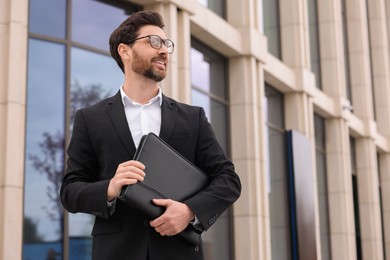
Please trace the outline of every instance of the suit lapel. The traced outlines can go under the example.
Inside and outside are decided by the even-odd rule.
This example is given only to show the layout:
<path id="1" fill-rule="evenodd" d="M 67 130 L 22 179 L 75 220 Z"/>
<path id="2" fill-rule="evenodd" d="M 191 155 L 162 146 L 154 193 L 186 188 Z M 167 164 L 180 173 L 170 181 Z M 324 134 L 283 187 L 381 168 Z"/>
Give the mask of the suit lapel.
<path id="1" fill-rule="evenodd" d="M 163 100 L 161 110 L 162 115 L 161 122 L 160 137 L 167 142 L 169 142 L 171 136 L 173 131 L 177 113 L 177 108 L 175 105 L 174 101 L 164 95 L 163 96 Z"/>
<path id="2" fill-rule="evenodd" d="M 125 113 L 121 97 L 120 91 L 111 99 L 113 102 L 108 102 L 106 111 L 111 120 L 111 121 L 125 148 L 131 157 L 132 157 L 136 150 L 128 124 Z"/>

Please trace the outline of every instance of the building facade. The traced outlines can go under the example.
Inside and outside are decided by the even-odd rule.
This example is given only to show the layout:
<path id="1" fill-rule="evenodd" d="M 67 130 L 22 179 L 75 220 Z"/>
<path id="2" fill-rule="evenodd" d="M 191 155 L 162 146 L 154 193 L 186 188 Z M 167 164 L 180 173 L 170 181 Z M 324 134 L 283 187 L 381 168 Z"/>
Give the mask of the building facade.
<path id="1" fill-rule="evenodd" d="M 108 52 L 108 36 L 131 13 L 138 10 L 156 10 L 164 17 L 166 34 L 176 45 L 170 60 L 168 77 L 160 84 L 164 93 L 178 100 L 203 107 L 225 151 L 235 164 L 243 185 L 242 196 L 203 237 L 206 260 L 311 260 L 315 259 L 330 260 L 382 260 L 390 257 L 390 65 L 389 61 L 390 17 L 390 2 L 385 0 L 298 0 L 294 1 L 272 0 L 123 0 L 118 1 L 96 0 L 1 0 L 0 8 L 0 259 L 90 259 L 92 217 L 85 214 L 67 214 L 59 205 L 58 190 L 63 175 L 67 144 L 71 135 L 73 116 L 76 110 L 115 93 L 123 82 L 123 75 Z"/>

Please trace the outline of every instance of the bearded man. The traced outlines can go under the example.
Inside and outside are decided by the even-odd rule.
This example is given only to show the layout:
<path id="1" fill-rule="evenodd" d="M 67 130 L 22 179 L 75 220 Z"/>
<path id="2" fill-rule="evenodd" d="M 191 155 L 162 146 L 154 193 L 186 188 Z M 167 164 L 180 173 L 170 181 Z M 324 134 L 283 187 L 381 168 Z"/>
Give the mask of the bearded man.
<path id="1" fill-rule="evenodd" d="M 73 131 L 68 150 L 67 168 L 61 187 L 61 200 L 65 209 L 72 213 L 81 212 L 95 215 L 95 222 L 92 232 L 93 240 L 92 259 L 165 260 L 203 260 L 202 243 L 194 245 L 176 235 L 192 224 L 199 232 L 209 229 L 223 212 L 237 200 L 241 191 L 240 181 L 232 163 L 227 157 L 219 144 L 202 108 L 180 103 L 164 95 L 158 83 L 166 77 L 170 54 L 174 52 L 174 43 L 167 38 L 163 30 L 164 24 L 160 14 L 149 11 L 142 11 L 133 14 L 121 24 L 112 34 L 109 41 L 111 54 L 124 74 L 124 82 L 117 94 L 94 105 L 77 111 L 74 121 Z M 165 212 L 156 219 L 150 219 L 136 208 L 125 204 L 117 198 L 123 186 L 142 182 L 145 177 L 145 166 L 140 162 L 132 159 L 142 136 L 151 132 L 159 136 L 167 143 L 208 175 L 210 184 L 197 194 L 184 201 L 176 201 L 169 199 L 155 199 L 152 203 L 165 208 Z"/>

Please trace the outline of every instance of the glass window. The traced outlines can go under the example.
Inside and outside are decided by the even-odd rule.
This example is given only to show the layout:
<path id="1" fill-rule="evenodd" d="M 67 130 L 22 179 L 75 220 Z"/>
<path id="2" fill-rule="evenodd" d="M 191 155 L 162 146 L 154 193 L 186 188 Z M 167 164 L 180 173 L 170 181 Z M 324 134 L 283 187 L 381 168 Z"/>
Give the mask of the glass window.
<path id="1" fill-rule="evenodd" d="M 76 86 L 81 86 L 85 89 L 91 86 L 100 86 L 102 93 L 102 99 L 107 94 L 112 95 L 116 93 L 123 82 L 124 78 L 123 73 L 117 65 L 114 59 L 109 56 L 96 53 L 86 50 L 73 47 L 71 53 L 71 91 L 73 91 Z"/>
<path id="2" fill-rule="evenodd" d="M 378 186 L 379 192 L 379 199 L 381 215 L 381 223 L 382 229 L 381 227 L 382 238 L 383 256 L 384 256 L 383 259 L 387 259 L 386 256 L 386 247 L 385 226 L 385 214 L 384 205 L 383 201 L 385 200 L 384 194 L 382 186 L 382 181 L 384 178 L 384 176 L 382 176 L 381 169 L 381 162 L 380 157 L 381 159 L 381 154 L 379 153 L 377 153 L 378 177 L 379 183 L 379 188 Z"/>
<path id="3" fill-rule="evenodd" d="M 227 110 L 226 105 L 222 103 L 212 99 L 207 95 L 195 89 L 192 89 L 192 104 L 203 107 L 205 111 L 207 117 L 212 124 L 216 135 L 220 144 L 225 151 L 227 151 L 226 131 L 227 127 L 227 120 L 226 116 L 227 114 Z"/>
<path id="4" fill-rule="evenodd" d="M 226 18 L 226 0 L 197 0 L 198 2 L 207 7 L 218 15 L 222 17 L 222 18 Z"/>
<path id="5" fill-rule="evenodd" d="M 373 38 L 375 35 L 373 32 L 373 26 L 376 26 L 375 22 L 372 21 L 372 19 L 376 19 L 377 18 L 370 17 L 369 6 L 370 5 L 368 0 L 366 0 L 366 8 L 367 24 L 367 28 L 369 53 L 370 61 L 369 59 L 370 69 L 371 88 L 373 107 L 373 112 L 374 120 L 376 120 L 377 116 L 375 97 L 375 86 L 374 73 L 374 69 L 373 65 L 375 61 L 375 51 L 372 49 L 375 49 L 376 47 L 373 48 L 373 44 L 375 44 Z"/>
<path id="6" fill-rule="evenodd" d="M 192 104 L 203 107 L 209 120 L 212 124 L 218 140 L 223 148 L 227 151 L 227 135 L 226 131 L 227 125 L 227 96 L 226 89 L 227 83 L 226 77 L 227 63 L 225 58 L 197 41 L 193 39 L 192 41 L 191 56 L 191 73 L 192 95 Z"/>
<path id="7" fill-rule="evenodd" d="M 56 1 L 38 0 L 30 0 L 30 31 L 28 75 L 25 186 L 23 260 L 62 259 L 64 255 L 69 259 L 91 259 L 91 231 L 94 217 L 84 214 L 69 214 L 69 221 L 64 221 L 65 214 L 59 202 L 59 189 L 64 172 L 65 146 L 65 136 L 69 136 L 73 125 L 66 125 L 66 111 L 70 111 L 70 122 L 72 123 L 76 109 L 90 105 L 118 91 L 123 81 L 123 74 L 108 52 L 108 39 L 111 31 L 119 25 L 135 7 L 131 5 L 111 4 L 104 0 L 60 0 Z M 64 45 L 47 41 L 53 37 L 61 38 Z M 70 103 L 66 103 L 66 93 L 70 93 Z M 67 29 L 71 32 L 73 39 L 67 38 Z M 75 41 L 82 43 L 74 47 Z M 73 7 L 67 13 L 67 6 Z M 71 27 L 66 28 L 68 23 Z"/>
<path id="8" fill-rule="evenodd" d="M 320 43 L 319 33 L 318 14 L 318 7 L 317 0 L 308 0 L 309 26 L 309 30 L 310 52 L 311 70 L 314 74 L 316 79 L 316 86 L 321 89 L 322 84 L 321 83 L 321 76 Z"/>
<path id="9" fill-rule="evenodd" d="M 280 19 L 279 10 L 279 0 L 263 0 L 263 9 L 264 29 L 264 33 L 267 38 L 268 42 L 268 51 L 276 57 L 280 59 L 282 58 L 281 45 Z"/>
<path id="10" fill-rule="evenodd" d="M 77 48 L 72 48 L 71 57 L 71 88 L 70 92 L 71 108 L 70 122 L 73 123 L 75 112 L 80 108 L 92 105 L 105 98 L 114 95 L 119 89 L 123 81 L 123 76 L 122 72 L 111 57 L 99 54 L 89 51 Z M 94 216 L 88 214 L 79 213 L 75 214 L 69 214 L 69 251 L 70 259 L 90 259 L 92 250 L 91 232 L 94 221 Z"/>
<path id="11" fill-rule="evenodd" d="M 226 86 L 226 79 L 224 76 L 226 73 L 226 60 L 217 55 L 216 53 L 208 49 L 201 52 L 195 48 L 202 48 L 201 44 L 194 40 L 192 42 L 193 49 L 192 47 L 191 52 L 191 82 L 194 87 L 226 100 L 226 89 L 220 86 Z"/>
<path id="12" fill-rule="evenodd" d="M 346 5 L 346 1 L 342 0 L 341 6 L 342 10 L 342 24 L 343 36 L 344 56 L 344 66 L 345 70 L 346 90 L 346 96 L 352 105 L 352 97 L 351 78 L 350 63 L 349 58 L 350 60 L 349 53 L 349 48 L 348 29 L 347 18 Z"/>
<path id="13" fill-rule="evenodd" d="M 29 30 L 30 32 L 64 39 L 66 36 L 66 6 L 67 0 L 58 0 L 54 1 L 50 0 L 30 0 L 29 3 Z"/>
<path id="14" fill-rule="evenodd" d="M 197 41 L 193 39 L 191 53 L 191 71 L 192 93 L 192 104 L 203 107 L 208 118 L 223 149 L 228 153 L 227 113 L 228 107 L 226 91 L 226 69 L 227 63 L 225 58 Z M 203 236 L 203 241 L 205 260 L 215 260 L 224 259 L 228 260 L 232 258 L 231 243 L 230 211 L 228 209 L 217 221 Z"/>
<path id="15" fill-rule="evenodd" d="M 267 115 L 268 123 L 274 127 L 278 128 L 282 131 L 283 128 L 284 130 L 284 115 L 283 106 L 284 108 L 283 101 L 283 95 L 275 90 L 267 84 L 266 90 L 267 104 Z"/>
<path id="16" fill-rule="evenodd" d="M 266 130 L 268 133 L 267 147 L 269 152 L 268 158 L 269 164 L 268 168 L 269 192 L 269 198 L 271 233 L 271 251 L 272 259 L 283 259 L 287 260 L 291 259 L 292 250 L 291 245 L 290 220 L 288 192 L 288 181 L 286 161 L 286 155 L 284 121 L 284 99 L 282 94 L 278 92 L 266 83 L 265 91 L 266 95 L 265 100 L 267 124 Z"/>
<path id="17" fill-rule="evenodd" d="M 259 0 L 256 2 L 257 8 L 257 12 L 256 17 L 257 15 L 256 25 L 257 23 L 257 29 L 258 29 L 260 33 L 264 34 L 264 22 L 263 1 L 265 0 Z"/>
<path id="18" fill-rule="evenodd" d="M 84 44 L 104 50 L 109 50 L 109 38 L 113 30 L 132 13 L 135 9 L 128 6 L 124 10 L 124 6 L 114 6 L 103 1 L 89 0 L 79 0 L 75 1 L 72 1 L 72 40 Z"/>
<path id="19" fill-rule="evenodd" d="M 326 163 L 325 130 L 325 124 L 324 119 L 317 115 L 314 115 L 315 138 L 316 154 L 317 178 L 318 197 L 319 203 L 319 210 L 320 232 L 321 254 L 323 260 L 331 260 L 331 252 L 329 218 L 328 198 L 327 175 Z"/>
<path id="20" fill-rule="evenodd" d="M 355 224 L 355 232 L 356 246 L 356 250 L 357 260 L 362 260 L 362 249 L 360 221 L 360 216 L 359 212 L 360 212 L 359 206 L 358 185 L 357 170 L 356 155 L 356 146 L 355 139 L 351 137 L 350 140 L 350 149 L 351 163 L 352 177 L 353 199 L 354 210 Z"/>
<path id="21" fill-rule="evenodd" d="M 53 43 L 31 39 L 29 45 L 27 111 L 25 173 L 24 216 L 24 232 L 23 259 L 51 259 L 50 256 L 61 257 L 62 253 L 63 225 L 63 213 L 59 198 L 59 190 L 64 170 L 64 133 L 65 111 L 65 46 Z"/>

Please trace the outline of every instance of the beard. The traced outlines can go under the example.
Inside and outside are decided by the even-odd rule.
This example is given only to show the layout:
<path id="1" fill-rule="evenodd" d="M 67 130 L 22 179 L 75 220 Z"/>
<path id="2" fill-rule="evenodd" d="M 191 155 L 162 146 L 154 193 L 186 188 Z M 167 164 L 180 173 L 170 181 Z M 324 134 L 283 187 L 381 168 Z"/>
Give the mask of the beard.
<path id="1" fill-rule="evenodd" d="M 133 56 L 132 67 L 133 71 L 142 75 L 146 77 L 147 78 L 151 79 L 156 82 L 160 82 L 161 81 L 165 78 L 167 73 L 166 70 L 160 70 L 154 69 L 151 63 L 155 60 L 162 60 L 167 61 L 165 60 L 167 59 L 162 56 L 158 57 L 154 57 L 151 61 L 149 61 L 142 57 L 136 52 L 133 49 Z"/>

